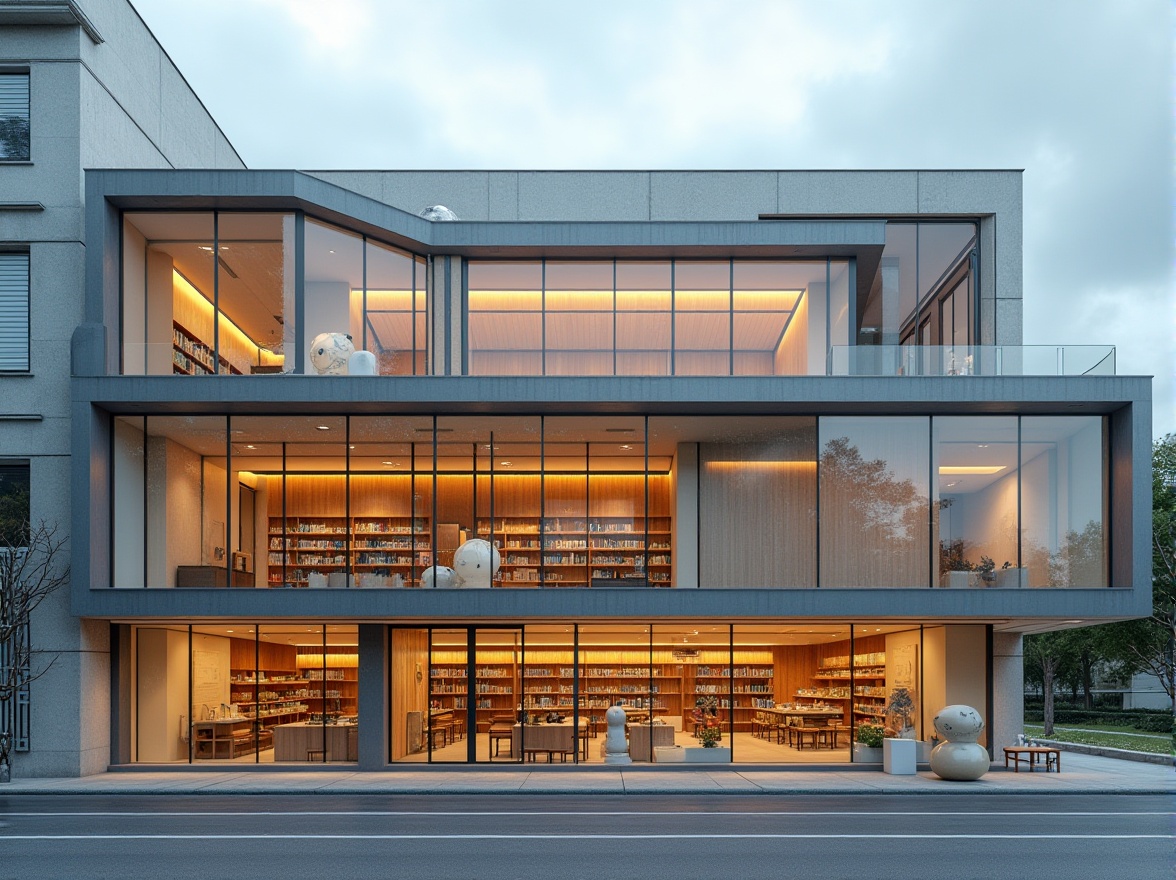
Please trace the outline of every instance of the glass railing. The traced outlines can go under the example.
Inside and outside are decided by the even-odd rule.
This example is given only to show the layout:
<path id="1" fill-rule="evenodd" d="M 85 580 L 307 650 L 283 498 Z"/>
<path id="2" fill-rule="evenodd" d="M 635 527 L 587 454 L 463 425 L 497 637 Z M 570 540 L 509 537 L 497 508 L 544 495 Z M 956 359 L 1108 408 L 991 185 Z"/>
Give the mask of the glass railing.
<path id="1" fill-rule="evenodd" d="M 826 363 L 829 376 L 1044 376 L 1115 375 L 1115 348 L 1111 346 L 1079 345 L 1057 346 L 1036 345 L 1022 346 L 913 346 L 884 345 L 880 346 L 832 346 Z"/>

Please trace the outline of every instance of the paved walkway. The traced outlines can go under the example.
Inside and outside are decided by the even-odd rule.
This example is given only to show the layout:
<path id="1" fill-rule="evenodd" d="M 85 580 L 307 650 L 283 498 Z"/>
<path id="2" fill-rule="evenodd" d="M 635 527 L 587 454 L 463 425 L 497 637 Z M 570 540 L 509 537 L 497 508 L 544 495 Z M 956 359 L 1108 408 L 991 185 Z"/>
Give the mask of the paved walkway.
<path id="1" fill-rule="evenodd" d="M 847 769 L 845 765 L 786 768 L 770 767 L 628 767 L 569 768 L 565 767 L 417 768 L 378 772 L 359 772 L 352 770 L 256 770 L 138 771 L 108 772 L 81 778 L 18 779 L 0 787 L 0 796 L 22 794 L 178 794 L 221 795 L 246 794 L 537 794 L 877 794 L 881 793 L 962 794 L 991 793 L 1073 794 L 1116 793 L 1176 795 L 1176 772 L 1173 767 L 1065 752 L 1062 758 L 1062 773 L 1014 772 L 996 764 L 981 780 L 963 783 L 943 781 L 926 769 L 913 776 L 890 776 L 877 769 Z"/>

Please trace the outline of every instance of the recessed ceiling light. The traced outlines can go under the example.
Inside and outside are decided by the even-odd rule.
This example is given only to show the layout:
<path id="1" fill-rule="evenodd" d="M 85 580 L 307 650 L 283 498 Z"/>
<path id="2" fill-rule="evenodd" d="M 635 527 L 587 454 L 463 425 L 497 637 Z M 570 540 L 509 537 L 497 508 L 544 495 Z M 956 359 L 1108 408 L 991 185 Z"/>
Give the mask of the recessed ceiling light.
<path id="1" fill-rule="evenodd" d="M 355 445 L 351 444 L 353 445 L 349 445 L 349 449 L 353 450 L 356 448 Z"/>
<path id="2" fill-rule="evenodd" d="M 939 466 L 939 475 L 990 475 L 998 473 L 1006 469 L 1006 466 Z"/>
<path id="3" fill-rule="evenodd" d="M 386 461 L 382 461 L 383 466 L 384 465 L 388 465 L 389 466 L 393 464 L 393 462 L 385 460 Z"/>
<path id="4" fill-rule="evenodd" d="M 512 461 L 505 460 L 500 462 L 501 467 L 511 467 L 513 463 Z"/>
<path id="5" fill-rule="evenodd" d="M 231 629 L 226 629 L 226 633 L 232 633 L 235 631 Z"/>
<path id="6" fill-rule="evenodd" d="M 978 448 L 988 448 L 990 444 L 978 444 Z"/>
<path id="7" fill-rule="evenodd" d="M 337 252 L 334 250 L 330 250 L 330 248 L 328 252 L 331 254 L 335 254 Z"/>
<path id="8" fill-rule="evenodd" d="M 324 425 L 318 425 L 315 429 L 322 431 L 326 431 L 330 430 L 330 426 Z"/>
<path id="9" fill-rule="evenodd" d="M 623 444 L 619 447 L 623 450 L 631 450 L 633 447 L 629 444 Z"/>
<path id="10" fill-rule="evenodd" d="M 256 446 L 252 444 L 246 444 L 244 448 L 252 450 L 257 448 L 256 447 Z"/>

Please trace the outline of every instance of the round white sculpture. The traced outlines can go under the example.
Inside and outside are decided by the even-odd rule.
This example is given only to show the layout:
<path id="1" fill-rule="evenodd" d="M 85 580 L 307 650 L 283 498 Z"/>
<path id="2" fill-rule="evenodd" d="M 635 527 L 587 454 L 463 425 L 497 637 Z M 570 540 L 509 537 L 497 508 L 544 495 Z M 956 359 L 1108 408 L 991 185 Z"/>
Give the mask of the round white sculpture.
<path id="1" fill-rule="evenodd" d="M 346 375 L 348 371 L 348 363 L 355 350 L 351 335 L 339 332 L 328 332 L 317 335 L 311 342 L 309 355 L 311 364 L 319 375 Z"/>
<path id="2" fill-rule="evenodd" d="M 945 780 L 970 781 L 978 779 L 988 771 L 991 764 L 987 750 L 976 741 L 984 728 L 984 723 L 978 711 L 966 705 L 951 705 L 940 710 L 933 719 L 933 725 L 936 731 L 944 740 L 932 750 L 930 757 L 931 770 Z"/>
<path id="3" fill-rule="evenodd" d="M 373 376 L 378 375 L 378 368 L 376 358 L 373 352 L 363 350 L 357 350 L 349 358 L 347 372 L 349 375 L 360 376 Z"/>
<path id="4" fill-rule="evenodd" d="M 454 567 L 461 586 L 469 588 L 490 588 L 493 577 L 500 568 L 500 555 L 498 550 L 486 540 L 475 538 L 465 542 L 454 552 Z"/>
<path id="5" fill-rule="evenodd" d="M 609 706 L 605 714 L 607 729 L 606 737 L 603 746 L 605 764 L 631 764 L 632 760 L 628 752 L 628 745 L 625 734 L 626 712 L 621 706 Z"/>
<path id="6" fill-rule="evenodd" d="M 433 566 L 424 570 L 421 576 L 421 588 L 438 588 L 445 589 L 457 586 L 457 574 L 452 568 L 445 566 Z"/>
<path id="7" fill-rule="evenodd" d="M 454 221 L 458 219 L 455 213 L 450 209 L 443 205 L 435 205 L 424 208 L 418 215 L 427 220 L 435 222 Z"/>

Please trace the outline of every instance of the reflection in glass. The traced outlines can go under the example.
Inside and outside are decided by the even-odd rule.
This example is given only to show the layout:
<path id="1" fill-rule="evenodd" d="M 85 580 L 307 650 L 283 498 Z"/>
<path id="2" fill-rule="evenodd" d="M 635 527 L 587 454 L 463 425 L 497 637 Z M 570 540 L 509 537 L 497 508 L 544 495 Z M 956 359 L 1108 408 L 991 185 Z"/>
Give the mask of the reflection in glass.
<path id="1" fill-rule="evenodd" d="M 929 419 L 924 417 L 832 417 L 820 419 L 820 573 L 822 587 L 929 587 L 929 484 Z"/>
<path id="2" fill-rule="evenodd" d="M 1028 568 L 1029 586 L 1102 587 L 1108 586 L 1106 518 L 1107 494 L 1107 469 L 1103 419 L 1096 416 L 1052 417 L 1022 417 L 1022 446 L 1021 453 L 1023 537 L 1022 564 Z"/>
<path id="3" fill-rule="evenodd" d="M 470 375 L 543 375 L 543 263 L 470 262 L 468 268 L 468 371 Z"/>
<path id="4" fill-rule="evenodd" d="M 357 348 L 375 353 L 379 375 L 415 375 L 425 373 L 424 351 L 425 339 L 423 332 L 418 335 L 418 320 L 424 320 L 416 311 L 424 308 L 424 287 L 418 292 L 414 290 L 416 262 L 411 255 L 368 239 L 365 243 L 366 263 L 366 286 L 363 300 L 364 320 L 362 337 L 355 340 Z"/>

